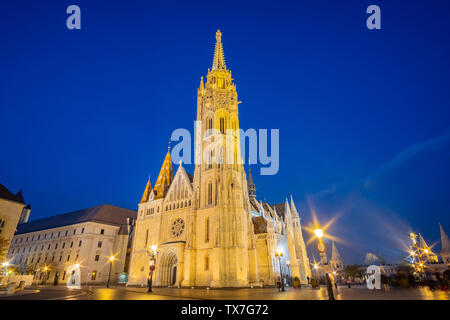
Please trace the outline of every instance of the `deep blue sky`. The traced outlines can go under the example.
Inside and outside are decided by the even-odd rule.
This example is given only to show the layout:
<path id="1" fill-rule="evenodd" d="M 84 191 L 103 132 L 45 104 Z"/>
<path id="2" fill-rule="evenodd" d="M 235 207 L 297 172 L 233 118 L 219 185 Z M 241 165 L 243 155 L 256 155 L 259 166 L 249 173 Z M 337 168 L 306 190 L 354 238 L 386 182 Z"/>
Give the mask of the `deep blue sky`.
<path id="1" fill-rule="evenodd" d="M 449 1 L 269 1 L 209 1 L 202 3 L 194 1 L 42 1 L 3 1 L 0 6 L 0 111 L 2 144 L 0 162 L 0 182 L 15 192 L 23 188 L 27 202 L 31 202 L 33 219 L 105 203 L 136 209 L 149 173 L 155 180 L 164 157 L 171 132 L 178 127 L 192 129 L 196 111 L 196 92 L 200 78 L 211 67 L 216 29 L 221 28 L 227 65 L 233 72 L 239 95 L 241 128 L 280 128 L 280 171 L 275 177 L 253 174 L 259 197 L 273 203 L 282 202 L 292 191 L 305 225 L 311 221 L 311 206 L 315 207 L 320 220 L 324 222 L 338 213 L 340 217 L 329 232 L 343 240 L 338 246 L 346 262 L 362 262 L 366 252 L 380 253 L 392 262 L 399 257 L 409 229 L 421 232 L 430 244 L 439 240 L 438 220 L 450 233 L 450 92 Z M 82 30 L 70 32 L 66 27 L 66 8 L 71 4 L 80 5 L 82 13 Z M 382 30 L 370 31 L 365 27 L 366 9 L 371 3 L 381 6 Z"/>

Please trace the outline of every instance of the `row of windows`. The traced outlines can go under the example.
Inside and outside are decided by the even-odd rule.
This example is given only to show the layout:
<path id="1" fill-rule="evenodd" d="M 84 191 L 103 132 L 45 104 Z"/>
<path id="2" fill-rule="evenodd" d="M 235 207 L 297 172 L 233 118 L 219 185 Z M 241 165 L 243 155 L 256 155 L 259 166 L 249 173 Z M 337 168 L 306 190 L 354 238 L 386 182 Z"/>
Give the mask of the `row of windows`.
<path id="1" fill-rule="evenodd" d="M 25 239 L 25 242 L 37 240 L 41 240 L 41 234 L 36 235 L 38 236 L 33 235 L 33 236 L 22 237 L 18 237 L 16 238 L 14 243 L 22 243 Z M 64 231 L 59 231 L 58 233 L 54 232 L 49 234 L 50 236 L 49 240 L 50 239 L 55 238 L 53 237 L 58 238 L 62 236 L 68 236 L 69 234 L 69 230 Z M 47 239 L 47 233 L 45 233 L 42 237 L 43 240 Z M 77 229 L 74 229 L 71 235 L 76 235 L 77 233 L 76 234 Z M 105 231 L 104 229 L 101 229 L 99 233 L 103 235 Z M 85 230 L 84 226 L 79 233 L 83 234 Z"/>
<path id="2" fill-rule="evenodd" d="M 212 118 L 208 118 L 206 121 L 206 135 L 208 136 L 212 134 L 213 130 L 213 120 Z M 227 131 L 226 125 L 226 121 L 224 117 L 220 117 L 219 122 L 219 129 L 222 134 L 225 134 L 226 129 Z M 237 130 L 237 125 L 236 120 L 233 120 L 231 125 L 231 129 L 233 130 Z"/>
<path id="3" fill-rule="evenodd" d="M 17 248 L 17 250 L 16 252 L 16 248 L 13 248 L 10 254 L 19 253 L 21 248 Z M 98 241 L 98 248 L 101 248 L 102 244 L 102 241 Z M 23 247 L 22 249 L 22 253 L 25 253 L 27 248 L 28 247 Z M 81 239 L 78 243 L 78 247 L 81 247 L 82 245 L 82 241 Z M 55 250 L 58 249 L 58 244 L 60 243 L 56 243 L 54 247 Z M 70 244 L 70 248 L 72 248 L 74 244 L 73 240 Z M 66 245 L 65 241 L 62 245 L 62 249 L 64 249 Z M 47 250 L 50 250 L 51 248 L 51 244 L 48 244 Z M 44 245 L 42 245 L 40 249 L 40 251 L 43 251 L 44 249 Z M 34 252 L 36 252 L 38 248 L 38 246 L 35 246 L 34 248 Z M 28 248 L 28 252 L 31 252 L 32 248 L 31 246 L 29 247 Z"/>
<path id="4" fill-rule="evenodd" d="M 183 203 L 183 201 L 172 204 L 166 205 L 166 211 L 174 209 L 177 209 L 185 207 L 191 206 L 191 200 L 187 201 L 188 200 L 184 201 Z"/>
<path id="5" fill-rule="evenodd" d="M 102 241 L 98 241 L 97 247 L 100 248 L 102 247 Z M 95 255 L 94 261 L 99 261 L 99 255 Z M 36 263 L 39 263 L 41 259 L 41 258 L 40 254 L 37 258 Z M 63 254 L 61 254 L 58 261 L 61 262 L 63 258 Z M 55 261 L 55 255 L 53 255 L 50 261 L 53 262 Z M 45 254 L 44 262 L 47 262 L 48 258 L 47 254 L 46 256 Z M 20 257 L 18 264 L 21 264 L 22 262 L 22 257 Z M 68 254 L 67 259 L 66 261 L 70 261 L 70 254 Z M 35 262 L 34 261 L 34 255 L 31 259 L 31 263 Z M 79 256 L 78 252 L 75 259 L 76 260 L 77 260 Z M 27 262 L 28 258 L 29 257 L 25 258 L 25 265 Z"/>

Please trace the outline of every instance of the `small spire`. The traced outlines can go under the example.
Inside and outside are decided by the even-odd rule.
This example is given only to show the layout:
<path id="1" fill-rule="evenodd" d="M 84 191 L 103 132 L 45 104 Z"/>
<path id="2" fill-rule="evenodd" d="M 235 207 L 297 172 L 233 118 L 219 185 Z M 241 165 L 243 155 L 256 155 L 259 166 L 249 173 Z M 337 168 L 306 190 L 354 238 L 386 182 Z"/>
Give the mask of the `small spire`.
<path id="1" fill-rule="evenodd" d="M 168 152 L 170 152 L 170 149 L 171 139 L 169 139 L 168 144 Z"/>
<path id="2" fill-rule="evenodd" d="M 150 175 L 149 175 L 146 187 L 145 189 L 141 200 L 140 203 L 143 203 L 148 202 L 148 201 L 152 188 L 151 189 Z"/>
<path id="3" fill-rule="evenodd" d="M 251 168 L 250 161 L 249 162 L 249 168 L 248 185 L 248 192 L 250 197 L 256 197 L 256 188 L 253 182 L 253 180 L 251 172 Z"/>
<path id="4" fill-rule="evenodd" d="M 204 85 L 203 76 L 201 77 L 200 86 L 200 90 L 203 91 L 204 89 Z"/>

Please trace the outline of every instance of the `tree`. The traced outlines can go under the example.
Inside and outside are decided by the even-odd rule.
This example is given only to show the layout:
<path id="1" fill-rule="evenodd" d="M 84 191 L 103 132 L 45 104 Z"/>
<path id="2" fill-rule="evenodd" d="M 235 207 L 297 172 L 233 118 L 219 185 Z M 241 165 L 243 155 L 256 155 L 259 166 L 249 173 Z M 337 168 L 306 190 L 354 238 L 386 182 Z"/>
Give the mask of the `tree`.
<path id="1" fill-rule="evenodd" d="M 375 263 L 378 259 L 378 258 L 375 254 L 368 252 L 370 253 L 366 253 L 365 259 L 365 263 L 369 265 Z"/>
<path id="2" fill-rule="evenodd" d="M 344 273 L 348 278 L 352 278 L 353 279 L 362 277 L 362 272 L 361 274 L 360 266 L 357 264 L 351 264 L 344 267 Z"/>

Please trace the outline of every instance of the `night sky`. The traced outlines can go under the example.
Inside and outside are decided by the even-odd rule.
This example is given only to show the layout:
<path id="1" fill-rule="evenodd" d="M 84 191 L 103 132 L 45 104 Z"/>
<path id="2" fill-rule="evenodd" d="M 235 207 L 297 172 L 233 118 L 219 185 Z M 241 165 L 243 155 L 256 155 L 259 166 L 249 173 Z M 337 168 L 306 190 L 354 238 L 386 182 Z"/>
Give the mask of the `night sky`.
<path id="1" fill-rule="evenodd" d="M 280 170 L 276 176 L 260 176 L 257 164 L 252 170 L 258 197 L 275 204 L 282 202 L 292 192 L 304 225 L 310 224 L 313 208 L 322 224 L 339 214 L 328 232 L 342 240 L 337 245 L 346 263 L 363 263 L 365 254 L 370 251 L 394 263 L 401 258 L 411 230 L 419 232 L 439 251 L 439 221 L 450 233 L 450 80 L 449 1 L 273 1 L 206 1 L 73 1 L 30 1 L 2 1 L 0 5 L 0 132 L 2 139 L 0 163 L 0 182 L 14 192 L 23 189 L 25 200 L 32 205 L 31 220 L 106 203 L 136 210 L 149 174 L 154 184 L 166 152 L 169 138 L 175 128 L 186 128 L 193 132 L 193 122 L 196 116 L 196 96 L 201 76 L 205 76 L 212 63 L 216 29 L 221 29 L 226 62 L 237 85 L 242 129 L 280 129 Z M 381 7 L 381 30 L 367 30 L 366 9 L 371 3 Z M 68 31 L 66 8 L 73 3 L 81 7 L 81 30 Z"/>

